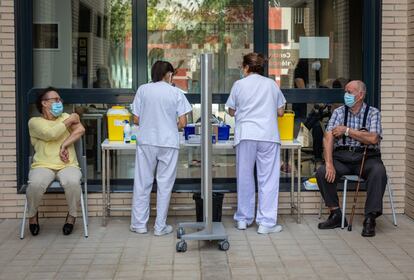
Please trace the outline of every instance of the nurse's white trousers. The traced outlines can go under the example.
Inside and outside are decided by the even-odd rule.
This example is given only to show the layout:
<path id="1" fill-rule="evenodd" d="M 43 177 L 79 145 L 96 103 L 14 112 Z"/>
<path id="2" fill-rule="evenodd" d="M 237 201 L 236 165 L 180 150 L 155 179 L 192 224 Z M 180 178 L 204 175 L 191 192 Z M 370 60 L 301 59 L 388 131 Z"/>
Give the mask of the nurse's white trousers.
<path id="1" fill-rule="evenodd" d="M 234 216 L 235 221 L 244 221 L 249 225 L 253 223 L 255 211 L 255 191 L 254 168 L 255 162 L 257 167 L 258 191 L 258 202 L 256 218 L 256 224 L 268 227 L 274 227 L 277 223 L 277 217 L 280 171 L 280 144 L 270 142 L 247 140 L 242 140 L 236 147 L 236 162 L 237 184 L 237 211 Z"/>
<path id="2" fill-rule="evenodd" d="M 179 150 L 174 148 L 161 147 L 146 145 L 137 145 L 135 171 L 133 199 L 132 202 L 131 225 L 134 229 L 146 228 L 149 219 L 150 209 L 150 199 L 155 173 L 157 184 L 157 207 L 156 219 L 154 229 L 159 232 L 165 228 L 172 189 L 176 178 L 177 165 Z"/>

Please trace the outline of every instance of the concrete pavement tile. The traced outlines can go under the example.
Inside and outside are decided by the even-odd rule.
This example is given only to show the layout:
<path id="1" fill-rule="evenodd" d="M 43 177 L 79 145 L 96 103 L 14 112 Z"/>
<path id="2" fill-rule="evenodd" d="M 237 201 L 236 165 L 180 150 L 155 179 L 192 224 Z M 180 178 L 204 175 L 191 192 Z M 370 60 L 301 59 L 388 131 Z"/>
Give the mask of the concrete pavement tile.
<path id="1" fill-rule="evenodd" d="M 133 278 L 138 279 L 142 277 L 143 277 L 144 273 L 143 269 L 142 271 L 131 270 L 129 271 L 117 271 L 115 275 L 115 278 L 126 278 L 130 277 Z"/>
<path id="2" fill-rule="evenodd" d="M 59 272 L 87 272 L 89 269 L 89 265 L 78 265 L 80 264 L 74 265 L 64 264 L 59 268 Z"/>
<path id="3" fill-rule="evenodd" d="M 75 279 L 82 279 L 86 276 L 86 272 L 82 272 L 76 271 L 78 272 L 73 271 L 71 272 L 58 272 L 55 279 L 58 280 Z"/>
<path id="4" fill-rule="evenodd" d="M 173 272 L 171 271 L 144 271 L 143 279 L 148 280 L 153 279 L 155 280 L 164 279 L 162 280 L 166 279 L 166 280 L 174 278 L 173 277 Z"/>
<path id="5" fill-rule="evenodd" d="M 182 270 L 174 270 L 173 273 L 173 277 L 177 279 L 183 278 L 183 279 L 187 278 L 194 279 L 201 279 L 201 271 L 199 270 L 193 270 L 189 269 L 185 270 L 184 269 Z"/>
<path id="6" fill-rule="evenodd" d="M 32 267 L 31 272 L 31 273 L 36 272 L 58 272 L 60 265 L 36 265 Z"/>
<path id="7" fill-rule="evenodd" d="M 56 274 L 58 273 L 54 272 L 31 272 L 33 273 L 28 274 L 26 278 L 28 280 L 43 280 L 54 279 Z"/>
<path id="8" fill-rule="evenodd" d="M 347 275 L 350 280 L 362 280 L 360 279 L 369 280 L 375 280 L 375 274 L 371 272 L 366 271 L 364 272 L 348 272 Z"/>
<path id="9" fill-rule="evenodd" d="M 374 273 L 374 275 L 375 279 L 380 280 L 403 280 L 407 279 L 406 276 L 402 273 Z"/>
<path id="10" fill-rule="evenodd" d="M 0 273 L 0 280 L 16 280 L 25 279 L 29 272 L 15 272 L 11 273 Z"/>
<path id="11" fill-rule="evenodd" d="M 405 273 L 405 276 L 408 277 L 406 278 L 410 280 L 414 280 L 414 273 Z"/>
<path id="12" fill-rule="evenodd" d="M 261 279 L 264 280 L 273 280 L 277 279 L 280 280 L 287 280 L 289 279 L 288 275 L 279 273 L 277 274 L 273 274 L 273 273 L 271 274 L 261 274 Z"/>

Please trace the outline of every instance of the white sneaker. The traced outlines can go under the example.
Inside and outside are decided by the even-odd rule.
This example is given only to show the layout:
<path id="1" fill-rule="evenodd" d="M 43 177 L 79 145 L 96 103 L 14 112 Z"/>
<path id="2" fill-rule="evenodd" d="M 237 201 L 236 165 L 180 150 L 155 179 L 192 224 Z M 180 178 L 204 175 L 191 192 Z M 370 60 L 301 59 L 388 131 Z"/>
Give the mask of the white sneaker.
<path id="1" fill-rule="evenodd" d="M 236 224 L 237 229 L 242 230 L 246 230 L 247 228 L 247 223 L 244 221 L 237 221 L 237 226 Z"/>
<path id="2" fill-rule="evenodd" d="M 130 231 L 135 232 L 133 233 L 146 234 L 148 231 L 146 227 L 142 228 L 136 228 L 132 227 L 132 224 L 130 227 Z"/>
<path id="3" fill-rule="evenodd" d="M 157 231 L 157 230 L 154 231 L 154 235 L 159 236 L 160 236 L 172 233 L 173 231 L 173 227 L 170 225 L 166 225 L 161 231 Z"/>
<path id="4" fill-rule="evenodd" d="M 268 227 L 261 225 L 259 225 L 257 232 L 260 234 L 265 234 L 281 232 L 283 229 L 284 228 L 280 225 L 276 225 L 272 227 Z"/>

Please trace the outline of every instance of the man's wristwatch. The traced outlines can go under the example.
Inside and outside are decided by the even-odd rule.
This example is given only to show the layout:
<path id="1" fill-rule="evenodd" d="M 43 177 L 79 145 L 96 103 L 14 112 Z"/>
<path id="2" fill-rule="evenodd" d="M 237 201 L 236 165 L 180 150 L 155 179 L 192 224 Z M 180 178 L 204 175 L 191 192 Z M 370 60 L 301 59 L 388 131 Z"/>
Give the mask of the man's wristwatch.
<path id="1" fill-rule="evenodd" d="M 344 134 L 347 138 L 349 136 L 349 132 L 350 128 L 348 127 L 347 127 L 345 133 Z"/>

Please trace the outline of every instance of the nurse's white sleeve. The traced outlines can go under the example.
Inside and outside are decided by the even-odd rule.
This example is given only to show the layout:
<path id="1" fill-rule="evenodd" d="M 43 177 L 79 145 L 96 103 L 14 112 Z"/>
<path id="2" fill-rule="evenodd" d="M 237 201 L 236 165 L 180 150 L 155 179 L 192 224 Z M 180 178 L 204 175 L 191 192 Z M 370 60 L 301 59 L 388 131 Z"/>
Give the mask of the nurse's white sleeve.
<path id="1" fill-rule="evenodd" d="M 132 106 L 132 110 L 134 115 L 139 117 L 140 116 L 141 100 L 140 93 L 141 95 L 141 87 L 137 90 Z"/>
<path id="2" fill-rule="evenodd" d="M 238 91 L 238 87 L 237 80 L 233 85 L 228 99 L 225 105 L 226 106 L 230 108 L 235 110 L 236 108 L 236 95 Z"/>
<path id="3" fill-rule="evenodd" d="M 286 102 L 286 100 L 282 92 L 278 86 L 276 86 L 277 94 L 277 108 L 281 108 L 285 106 Z"/>
<path id="4" fill-rule="evenodd" d="M 180 91 L 178 93 L 177 112 L 177 116 L 179 117 L 192 111 L 192 108 L 190 104 L 184 94 Z"/>

